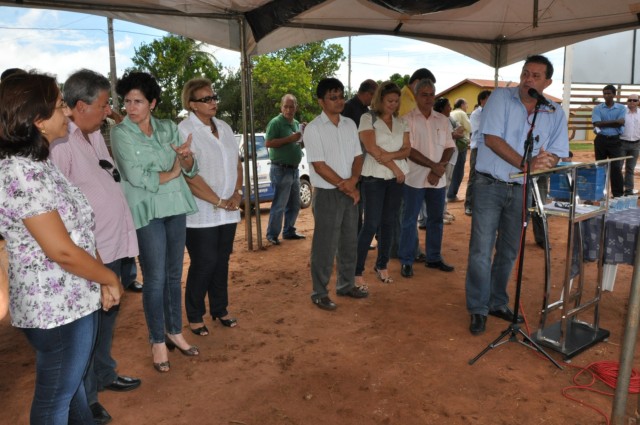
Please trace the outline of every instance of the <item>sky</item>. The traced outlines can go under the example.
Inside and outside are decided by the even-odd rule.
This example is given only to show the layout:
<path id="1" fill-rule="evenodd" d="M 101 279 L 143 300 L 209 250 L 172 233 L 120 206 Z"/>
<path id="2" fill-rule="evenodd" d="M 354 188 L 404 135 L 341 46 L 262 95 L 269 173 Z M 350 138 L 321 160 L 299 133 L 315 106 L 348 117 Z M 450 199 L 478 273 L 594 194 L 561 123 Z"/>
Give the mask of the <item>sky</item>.
<path id="1" fill-rule="evenodd" d="M 0 7 L 0 43 L 2 50 L 0 57 L 0 70 L 15 67 L 37 70 L 53 74 L 62 82 L 73 72 L 81 68 L 89 68 L 106 75 L 109 71 L 109 52 L 106 17 L 40 9 Z M 385 80 L 395 73 L 411 75 L 418 68 L 426 67 L 433 72 L 437 79 L 436 90 L 440 92 L 467 78 L 494 80 L 494 68 L 437 45 L 398 37 L 373 35 L 351 37 L 351 86 L 354 91 L 364 79 Z M 166 35 L 163 31 L 115 19 L 114 28 L 117 73 L 120 77 L 125 69 L 132 66 L 131 58 L 135 55 L 134 49 L 144 43 L 149 43 Z M 561 98 L 564 48 L 545 53 L 555 66 L 554 83 L 544 92 Z M 239 53 L 208 45 L 209 50 L 224 67 L 238 69 L 239 63 Z M 499 69 L 500 80 L 518 82 L 522 66 L 521 62 Z M 346 59 L 341 66 L 337 76 L 347 88 L 349 79 L 348 64 Z M 346 57 L 348 54 L 348 37 L 328 40 L 342 45 Z"/>

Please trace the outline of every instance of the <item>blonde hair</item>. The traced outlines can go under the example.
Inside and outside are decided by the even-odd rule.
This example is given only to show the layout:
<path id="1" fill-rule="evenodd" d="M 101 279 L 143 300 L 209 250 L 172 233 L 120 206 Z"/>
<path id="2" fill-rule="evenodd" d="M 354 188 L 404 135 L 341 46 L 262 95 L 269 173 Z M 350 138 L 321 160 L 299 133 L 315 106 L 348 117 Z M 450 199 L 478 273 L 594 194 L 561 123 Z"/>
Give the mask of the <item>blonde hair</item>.
<path id="1" fill-rule="evenodd" d="M 381 115 L 383 111 L 383 100 L 386 95 L 395 93 L 399 96 L 401 95 L 401 91 L 397 84 L 392 81 L 385 81 L 378 86 L 373 96 L 371 104 L 371 110 L 377 115 Z M 398 115 L 398 110 L 397 108 L 393 115 L 396 116 Z"/>
<path id="2" fill-rule="evenodd" d="M 194 100 L 193 97 L 194 92 L 203 88 L 207 87 L 212 88 L 212 83 L 209 79 L 205 78 L 194 78 L 186 82 L 182 90 L 181 99 L 182 105 L 185 110 L 192 111 L 189 105 L 190 102 Z"/>

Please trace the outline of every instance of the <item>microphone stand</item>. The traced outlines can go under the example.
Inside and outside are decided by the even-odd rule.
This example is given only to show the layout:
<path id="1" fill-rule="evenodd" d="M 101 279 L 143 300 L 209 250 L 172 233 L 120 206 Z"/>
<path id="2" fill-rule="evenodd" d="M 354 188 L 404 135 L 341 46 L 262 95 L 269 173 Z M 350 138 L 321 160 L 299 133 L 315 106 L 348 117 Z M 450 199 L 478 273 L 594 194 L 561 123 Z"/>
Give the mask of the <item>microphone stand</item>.
<path id="1" fill-rule="evenodd" d="M 558 368 L 563 368 L 531 338 L 527 333 L 522 330 L 518 321 L 522 283 L 526 234 L 526 230 L 528 225 L 528 217 L 527 208 L 530 189 L 531 177 L 531 170 L 532 154 L 534 142 L 533 132 L 539 109 L 542 100 L 538 99 L 534 111 L 534 113 L 524 146 L 524 151 L 521 163 L 521 168 L 524 168 L 523 200 L 522 229 L 520 241 L 518 262 L 517 267 L 517 282 L 516 287 L 512 321 L 508 327 L 493 341 L 482 351 L 467 363 L 472 366 L 476 361 L 490 350 L 507 342 L 517 342 L 533 350 L 537 351 L 544 356 Z M 518 340 L 518 335 L 522 335 L 522 340 Z M 502 340 L 509 335 L 507 340 Z"/>

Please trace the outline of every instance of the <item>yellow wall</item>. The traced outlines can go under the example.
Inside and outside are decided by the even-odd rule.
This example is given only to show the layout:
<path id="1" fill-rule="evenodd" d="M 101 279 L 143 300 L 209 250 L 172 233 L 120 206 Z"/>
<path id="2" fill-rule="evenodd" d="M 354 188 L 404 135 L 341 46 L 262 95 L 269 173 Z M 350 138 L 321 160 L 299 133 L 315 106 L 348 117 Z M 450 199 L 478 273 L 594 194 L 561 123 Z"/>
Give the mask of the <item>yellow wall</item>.
<path id="1" fill-rule="evenodd" d="M 455 88 L 447 93 L 443 95 L 439 95 L 438 97 L 446 97 L 451 102 L 452 108 L 457 98 L 463 98 L 467 101 L 468 105 L 467 113 L 471 114 L 477 102 L 477 97 L 480 92 L 487 89 L 486 88 L 482 88 L 469 83 L 465 83 L 460 86 Z M 493 90 L 493 88 L 489 88 L 489 90 Z"/>

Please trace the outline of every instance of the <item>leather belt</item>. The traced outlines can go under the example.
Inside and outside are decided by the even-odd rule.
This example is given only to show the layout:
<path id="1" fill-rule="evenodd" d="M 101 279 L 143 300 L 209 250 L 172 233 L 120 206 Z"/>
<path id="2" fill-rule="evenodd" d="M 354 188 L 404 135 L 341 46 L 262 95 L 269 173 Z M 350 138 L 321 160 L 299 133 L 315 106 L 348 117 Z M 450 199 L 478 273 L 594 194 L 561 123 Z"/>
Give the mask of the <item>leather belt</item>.
<path id="1" fill-rule="evenodd" d="M 284 168 L 291 169 L 298 169 L 298 166 L 291 165 L 287 164 L 284 164 L 272 162 L 271 165 L 272 165 Z"/>
<path id="2" fill-rule="evenodd" d="M 478 174 L 484 177 L 497 183 L 503 184 L 509 186 L 513 186 L 515 185 L 520 187 L 521 183 L 515 182 L 507 182 L 496 178 L 489 174 L 482 172 L 476 171 L 476 174 Z"/>

